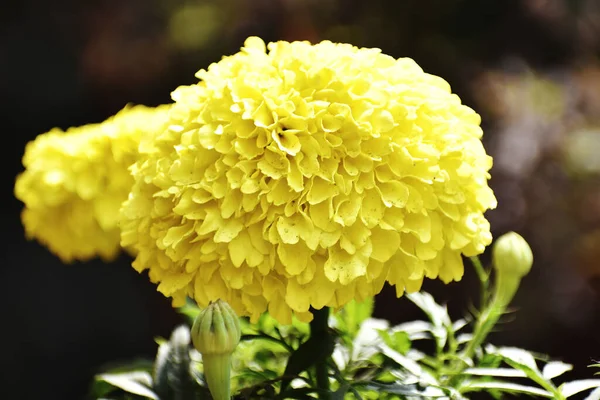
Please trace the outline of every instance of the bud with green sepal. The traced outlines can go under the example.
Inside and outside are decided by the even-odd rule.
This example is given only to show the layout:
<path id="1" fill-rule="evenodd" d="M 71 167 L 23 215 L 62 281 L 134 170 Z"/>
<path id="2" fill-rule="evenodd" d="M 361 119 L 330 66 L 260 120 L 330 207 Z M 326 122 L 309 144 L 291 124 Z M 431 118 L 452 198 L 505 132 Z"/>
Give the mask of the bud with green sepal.
<path id="1" fill-rule="evenodd" d="M 486 337 L 502 315 L 513 298 L 520 284 L 521 280 L 531 269 L 533 262 L 533 254 L 525 239 L 515 232 L 509 232 L 496 240 L 492 249 L 492 256 L 495 272 L 495 294 L 485 305 L 477 321 L 472 339 L 464 349 L 463 354 L 466 358 L 471 358 L 478 347 L 484 342 Z M 461 365 L 457 362 L 455 366 L 457 371 Z"/>
<path id="2" fill-rule="evenodd" d="M 205 379 L 214 400 L 230 400 L 230 375 L 232 355 L 240 340 L 241 331 L 238 317 L 227 302 L 218 300 L 200 312 L 194 323 L 192 329 L 192 341 L 195 347 L 202 355 Z"/>
<path id="3" fill-rule="evenodd" d="M 493 246 L 492 253 L 493 264 L 496 272 L 495 299 L 498 307 L 505 308 L 510 302 L 514 296 L 520 284 L 521 279 L 528 274 L 531 269 L 533 262 L 533 254 L 530 247 L 523 237 L 515 232 L 510 232 L 497 239 Z"/>

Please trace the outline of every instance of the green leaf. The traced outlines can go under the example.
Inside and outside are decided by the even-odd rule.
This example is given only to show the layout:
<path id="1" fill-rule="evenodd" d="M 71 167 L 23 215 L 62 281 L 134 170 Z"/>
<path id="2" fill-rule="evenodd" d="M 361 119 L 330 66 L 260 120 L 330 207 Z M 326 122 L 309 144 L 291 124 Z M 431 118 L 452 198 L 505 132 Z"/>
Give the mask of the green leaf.
<path id="1" fill-rule="evenodd" d="M 468 333 L 464 333 L 459 335 L 456 337 L 456 343 L 459 344 L 463 344 L 473 340 L 473 334 Z"/>
<path id="2" fill-rule="evenodd" d="M 277 338 L 263 333 L 256 334 L 245 334 L 241 336 L 240 341 L 263 340 L 269 341 L 275 343 L 279 345 L 284 349 L 291 352 L 293 351 L 293 348 L 289 345 L 282 339 Z"/>
<path id="3" fill-rule="evenodd" d="M 516 377 L 521 378 L 528 377 L 524 371 L 510 368 L 466 368 L 462 373 L 466 375 L 472 375 L 494 377 Z"/>
<path id="4" fill-rule="evenodd" d="M 407 396 L 416 396 L 428 399 L 434 398 L 447 397 L 447 393 L 438 387 L 432 386 L 428 386 L 422 389 L 413 384 L 409 385 L 397 383 L 370 382 L 364 385 L 359 385 L 368 390 L 372 390 L 381 393 L 386 393 Z"/>
<path id="5" fill-rule="evenodd" d="M 503 392 L 527 394 L 540 396 L 548 398 L 553 398 L 553 394 L 545 390 L 535 387 L 518 384 L 496 381 L 486 382 L 480 381 L 482 382 L 470 382 L 464 386 L 462 391 L 463 393 L 471 391 L 481 391 L 481 389 L 488 390 L 498 390 Z"/>
<path id="6" fill-rule="evenodd" d="M 553 361 L 547 363 L 543 368 L 542 375 L 545 379 L 550 380 L 555 378 L 573 369 L 573 365 L 565 363 L 558 361 Z"/>
<path id="7" fill-rule="evenodd" d="M 432 336 L 431 332 L 434 328 L 433 324 L 429 322 L 418 320 L 400 324 L 395 326 L 390 329 L 396 331 L 401 331 L 406 332 L 409 336 L 409 340 L 413 341 L 425 339 L 430 339 Z"/>
<path id="8" fill-rule="evenodd" d="M 354 300 L 345 305 L 341 311 L 335 314 L 335 317 L 339 325 L 339 329 L 347 333 L 353 338 L 358 332 L 363 321 L 371 317 L 374 307 L 374 298 L 368 298 L 362 302 L 357 302 Z"/>
<path id="9" fill-rule="evenodd" d="M 462 318 L 452 323 L 452 328 L 454 332 L 457 332 L 467 326 L 470 321 L 464 318 Z"/>
<path id="10" fill-rule="evenodd" d="M 104 381 L 115 387 L 127 392 L 155 400 L 159 400 L 159 398 L 150 388 L 152 384 L 152 377 L 148 372 L 140 371 L 134 371 L 134 372 L 115 374 L 101 374 L 96 376 L 96 380 Z"/>
<path id="11" fill-rule="evenodd" d="M 504 361 L 515 369 L 519 369 L 526 373 L 528 378 L 535 382 L 546 390 L 550 392 L 558 398 L 560 395 L 559 391 L 551 381 L 543 376 L 541 371 L 538 368 L 534 356 L 528 351 L 523 349 L 512 347 L 507 347 L 495 348 L 491 345 L 486 348 L 488 352 L 501 357 Z"/>
<path id="12" fill-rule="evenodd" d="M 236 375 L 236 379 L 241 380 L 245 379 L 253 381 L 260 381 L 258 382 L 273 380 L 278 378 L 278 374 L 274 371 L 267 370 L 263 371 L 257 371 L 249 369 L 245 369 L 245 370 L 237 374 Z"/>
<path id="13" fill-rule="evenodd" d="M 380 330 L 379 334 L 385 344 L 402 354 L 405 355 L 411 347 L 411 341 L 408 334 L 403 331 L 397 331 L 390 333 L 384 330 Z"/>
<path id="14" fill-rule="evenodd" d="M 444 348 L 448 338 L 449 333 L 453 334 L 453 326 L 446 307 L 439 305 L 429 293 L 423 292 L 415 292 L 407 295 L 407 298 L 420 308 L 429 318 L 433 325 L 431 332 L 435 337 L 438 350 L 439 351 Z"/>
<path id="15" fill-rule="evenodd" d="M 511 361 L 519 366 L 525 367 L 534 371 L 539 372 L 535 359 L 531 353 L 523 349 L 512 347 L 502 347 L 497 349 L 494 353 L 500 356 L 507 361 Z"/>
<path id="16" fill-rule="evenodd" d="M 438 386 L 437 380 L 417 362 L 403 355 L 385 344 L 381 344 L 380 347 L 382 354 L 389 358 L 399 365 L 411 374 L 416 377 L 422 382 L 428 385 Z"/>
<path id="17" fill-rule="evenodd" d="M 598 388 L 600 387 L 600 379 L 586 379 L 582 380 L 578 380 L 564 383 L 558 388 L 560 392 L 563 396 L 568 397 L 586 390 Z"/>

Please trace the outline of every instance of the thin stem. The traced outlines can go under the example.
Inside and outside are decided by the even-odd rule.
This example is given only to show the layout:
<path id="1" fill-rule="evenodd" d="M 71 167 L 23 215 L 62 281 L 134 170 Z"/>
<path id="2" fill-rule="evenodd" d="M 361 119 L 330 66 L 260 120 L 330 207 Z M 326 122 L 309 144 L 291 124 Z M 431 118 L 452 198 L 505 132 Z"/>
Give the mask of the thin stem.
<path id="1" fill-rule="evenodd" d="M 447 376 L 448 384 L 456 388 L 457 380 L 461 379 L 459 375 L 467 366 L 463 360 L 468 359 L 472 359 L 476 351 L 485 340 L 487 336 L 495 325 L 502 314 L 504 309 L 498 306 L 493 298 L 478 317 L 473 333 L 473 337 L 469 341 L 467 345 L 462 351 L 459 357 L 452 362 L 447 372 Z"/>
<path id="2" fill-rule="evenodd" d="M 466 367 L 462 359 L 472 359 L 476 351 L 482 344 L 505 310 L 507 304 L 499 302 L 497 290 L 499 285 L 496 285 L 496 293 L 490 297 L 489 286 L 490 288 L 490 274 L 486 271 L 478 257 L 475 256 L 470 258 L 481 285 L 481 297 L 479 307 L 481 313 L 477 316 L 477 320 L 473 332 L 473 336 L 461 353 L 461 357 L 451 364 L 449 371 L 449 375 L 450 379 L 454 380 L 459 372 Z"/>
<path id="3" fill-rule="evenodd" d="M 485 308 L 487 300 L 486 296 L 488 292 L 489 286 L 489 273 L 485 269 L 482 264 L 478 256 L 469 257 L 471 262 L 479 279 L 481 287 L 481 297 L 479 307 L 481 309 Z"/>
<path id="4" fill-rule="evenodd" d="M 311 337 L 319 337 L 319 340 L 327 341 L 330 338 L 326 337 L 330 334 L 328 325 L 329 311 L 329 307 L 324 307 L 319 310 L 312 309 L 313 319 L 310 323 Z M 320 389 L 319 398 L 322 399 L 329 399 L 329 378 L 327 362 L 323 362 L 315 364 L 316 374 L 316 378 L 317 388 Z"/>
<path id="5" fill-rule="evenodd" d="M 485 340 L 491 330 L 495 325 L 505 309 L 498 307 L 492 302 L 482 313 L 479 317 L 474 330 L 473 338 L 468 343 L 463 352 L 464 356 L 468 358 L 472 358 L 476 350 Z"/>
<path id="6" fill-rule="evenodd" d="M 280 345 L 285 348 L 288 352 L 292 353 L 294 351 L 293 347 L 292 347 L 286 343 L 283 339 L 279 339 L 266 334 L 260 333 L 258 334 L 250 334 L 242 335 L 240 339 L 240 341 L 252 340 L 264 340 L 279 344 Z"/>
<path id="7" fill-rule="evenodd" d="M 493 296 L 489 302 L 484 308 L 482 313 L 479 317 L 474 332 L 474 336 L 465 349 L 463 354 L 468 357 L 472 357 L 476 348 L 482 344 L 491 330 L 495 325 L 510 303 L 519 287 L 520 282 L 520 278 L 500 273 L 495 275 L 495 288 Z"/>

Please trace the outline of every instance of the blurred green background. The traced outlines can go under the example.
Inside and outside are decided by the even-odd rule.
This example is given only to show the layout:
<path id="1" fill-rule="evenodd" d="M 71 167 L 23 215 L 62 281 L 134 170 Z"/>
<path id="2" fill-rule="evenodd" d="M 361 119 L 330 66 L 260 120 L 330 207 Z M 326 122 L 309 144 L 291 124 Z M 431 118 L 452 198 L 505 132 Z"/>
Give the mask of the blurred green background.
<path id="1" fill-rule="evenodd" d="M 592 376 L 587 367 L 600 353 L 600 0 L 217 0 L 4 0 L 0 6 L 0 113 L 4 135 L 2 224 L 1 281 L 0 382 L 2 398 L 35 399 L 84 399 L 94 373 L 108 362 L 155 356 L 154 336 L 166 336 L 182 319 L 146 279 L 130 268 L 126 256 L 109 265 L 97 261 L 68 267 L 35 242 L 26 242 L 19 218 L 20 204 L 13 196 L 12 189 L 26 142 L 55 126 L 63 128 L 104 120 L 129 102 L 153 105 L 169 102 L 169 94 L 177 85 L 195 83 L 194 72 L 238 50 L 247 36 L 257 35 L 266 40 L 333 40 L 366 47 L 377 47 L 393 57 L 413 57 L 426 71 L 444 77 L 464 102 L 482 114 L 486 148 L 494 158 L 492 185 L 500 204 L 489 216 L 495 237 L 509 230 L 517 230 L 530 241 L 536 258 L 533 272 L 526 277 L 514 303 L 516 309 L 490 338 L 495 344 L 515 345 L 546 353 L 577 366 L 570 378 Z M 477 283 L 468 263 L 464 281 L 446 286 L 430 281 L 424 287 L 447 304 L 454 315 L 461 315 L 478 296 Z M 419 317 L 406 301 L 395 299 L 394 291 L 387 288 L 377 299 L 376 315 L 397 322 Z"/>

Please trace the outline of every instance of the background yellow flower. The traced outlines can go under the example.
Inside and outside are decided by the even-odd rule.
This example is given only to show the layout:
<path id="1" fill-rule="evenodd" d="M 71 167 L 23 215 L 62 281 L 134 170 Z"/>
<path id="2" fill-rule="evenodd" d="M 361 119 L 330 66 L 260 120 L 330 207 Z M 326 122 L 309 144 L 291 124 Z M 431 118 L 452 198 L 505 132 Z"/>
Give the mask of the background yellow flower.
<path id="1" fill-rule="evenodd" d="M 18 176 L 15 185 L 15 196 L 25 204 L 22 214 L 22 221 L 28 238 L 34 238 L 45 245 L 65 262 L 88 259 L 99 256 L 105 259 L 113 259 L 120 250 L 120 231 L 118 225 L 119 208 L 129 192 L 133 183 L 128 167 L 136 161 L 141 137 L 152 133 L 153 129 L 163 129 L 167 114 L 167 105 L 155 109 L 142 106 L 134 106 L 126 108 L 102 123 L 71 128 L 64 132 L 57 128 L 39 136 L 27 145 L 23 159 L 25 171 Z"/>
<path id="2" fill-rule="evenodd" d="M 123 244 L 139 251 L 133 266 L 139 271 L 149 268 L 151 281 L 160 283 L 159 290 L 180 304 L 187 294 L 203 306 L 221 297 L 238 312 L 256 318 L 266 310 L 282 323 L 289 323 L 293 313 L 303 320 L 312 318 L 308 308 L 341 307 L 352 299 L 360 300 L 378 293 L 386 281 L 396 286 L 397 294 L 418 290 L 424 277 L 457 280 L 463 276 L 462 255 L 480 254 L 491 241 L 489 224 L 482 214 L 497 203 L 487 183 L 492 162 L 481 144 L 480 116 L 460 102 L 443 79 L 426 73 L 410 58 L 393 59 L 376 49 L 360 49 L 347 44 L 295 42 L 269 43 L 269 53 L 262 39 L 250 37 L 240 52 L 198 72 L 199 84 L 177 88 L 172 96 L 175 103 L 170 113 L 169 129 L 161 134 L 132 170 L 136 181 L 128 201 L 123 204 Z"/>

